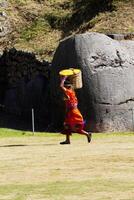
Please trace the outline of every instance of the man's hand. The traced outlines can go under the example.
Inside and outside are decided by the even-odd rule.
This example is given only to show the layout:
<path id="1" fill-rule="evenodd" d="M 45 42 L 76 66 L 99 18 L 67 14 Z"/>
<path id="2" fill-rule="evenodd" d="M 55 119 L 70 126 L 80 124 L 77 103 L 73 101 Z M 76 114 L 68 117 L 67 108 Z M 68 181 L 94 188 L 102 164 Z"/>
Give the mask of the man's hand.
<path id="1" fill-rule="evenodd" d="M 67 76 L 61 76 L 61 81 L 60 86 L 63 90 L 64 86 L 64 83 L 67 78 Z"/>
<path id="2" fill-rule="evenodd" d="M 67 76 L 61 76 L 61 81 L 65 81 L 67 78 Z"/>

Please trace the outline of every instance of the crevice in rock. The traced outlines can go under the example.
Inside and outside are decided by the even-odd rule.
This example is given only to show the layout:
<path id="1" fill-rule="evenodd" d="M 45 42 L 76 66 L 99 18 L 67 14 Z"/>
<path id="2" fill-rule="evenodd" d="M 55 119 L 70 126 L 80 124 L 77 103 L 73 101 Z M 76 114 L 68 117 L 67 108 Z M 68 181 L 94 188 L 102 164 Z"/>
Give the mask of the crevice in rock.
<path id="1" fill-rule="evenodd" d="M 108 66 L 104 65 L 106 64 L 99 64 L 97 65 L 93 68 L 98 69 L 98 68 L 101 69 L 99 68 L 103 69 Z"/>
<path id="2" fill-rule="evenodd" d="M 118 62 L 120 67 L 124 67 L 121 65 L 123 64 L 123 60 L 122 59 L 119 51 L 117 49 L 116 51 L 116 55 L 117 53 L 118 60 L 115 61 Z"/>
<path id="3" fill-rule="evenodd" d="M 95 104 L 106 105 L 114 105 L 112 104 L 107 102 L 103 102 L 95 101 Z"/>
<path id="4" fill-rule="evenodd" d="M 129 102 L 134 102 L 134 98 L 131 98 L 127 100 L 119 103 L 116 105 L 120 105 L 125 104 Z"/>
<path id="5" fill-rule="evenodd" d="M 127 104 L 129 102 L 134 102 L 134 98 L 129 98 L 131 99 L 128 99 L 124 101 L 120 102 L 116 104 L 104 102 L 96 102 L 98 101 L 95 102 L 96 104 L 105 105 L 118 106 L 118 105 Z"/>

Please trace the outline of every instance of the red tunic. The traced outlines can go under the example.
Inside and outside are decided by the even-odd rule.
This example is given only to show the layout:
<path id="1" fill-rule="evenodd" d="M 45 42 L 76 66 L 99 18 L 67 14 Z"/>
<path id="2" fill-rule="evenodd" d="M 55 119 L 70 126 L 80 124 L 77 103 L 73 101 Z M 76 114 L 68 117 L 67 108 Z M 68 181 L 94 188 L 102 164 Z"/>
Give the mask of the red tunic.
<path id="1" fill-rule="evenodd" d="M 64 123 L 68 124 L 72 127 L 77 124 L 83 124 L 83 120 L 84 121 L 82 116 L 78 108 L 77 109 L 78 101 L 74 91 L 71 89 L 64 89 L 64 91 L 66 95 L 68 98 L 66 100 L 66 115 Z"/>

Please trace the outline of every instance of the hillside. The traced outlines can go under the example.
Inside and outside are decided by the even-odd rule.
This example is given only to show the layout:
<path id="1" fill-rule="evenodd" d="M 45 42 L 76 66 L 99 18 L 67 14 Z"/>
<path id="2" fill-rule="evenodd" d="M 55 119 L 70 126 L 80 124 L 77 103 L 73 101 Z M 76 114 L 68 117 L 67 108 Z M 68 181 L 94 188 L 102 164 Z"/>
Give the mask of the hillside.
<path id="1" fill-rule="evenodd" d="M 56 48 L 58 45 L 60 40 L 72 34 L 78 33 L 82 33 L 88 31 L 92 31 L 106 33 L 129 33 L 134 32 L 134 0 L 100 0 L 98 3 L 98 0 L 84 0 L 84 4 L 82 0 L 21 0 L 8 0 L 8 5 L 2 6 L 4 0 L 0 0 L 1 5 L 0 12 L 6 12 L 10 21 L 11 30 L 4 40 L 1 44 L 1 49 L 14 47 L 19 50 L 34 52 L 39 59 L 47 59 L 51 61 Z"/>

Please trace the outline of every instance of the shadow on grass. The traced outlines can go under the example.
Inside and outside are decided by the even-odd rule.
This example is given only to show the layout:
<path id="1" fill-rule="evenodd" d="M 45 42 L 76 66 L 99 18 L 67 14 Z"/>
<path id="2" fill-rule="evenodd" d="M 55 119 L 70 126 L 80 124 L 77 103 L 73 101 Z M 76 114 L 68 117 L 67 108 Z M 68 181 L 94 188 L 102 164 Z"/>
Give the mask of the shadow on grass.
<path id="1" fill-rule="evenodd" d="M 5 145 L 0 145 L 0 148 L 7 147 L 19 147 L 32 146 L 54 146 L 58 144 L 54 144 L 50 143 L 51 144 L 27 144 L 29 145 L 25 144 L 19 144 Z"/>

